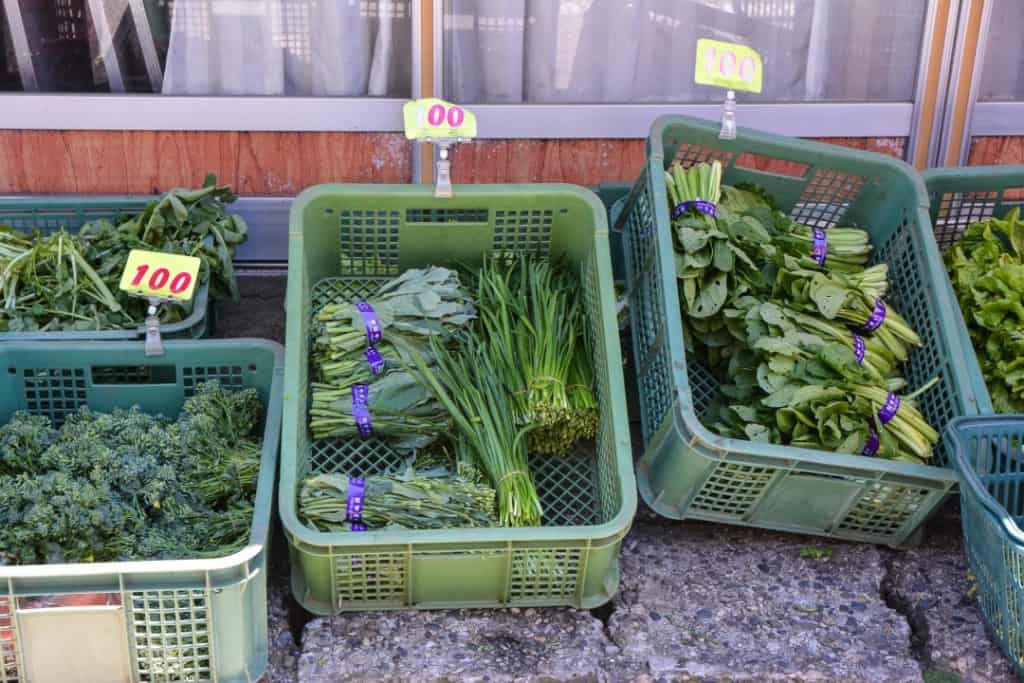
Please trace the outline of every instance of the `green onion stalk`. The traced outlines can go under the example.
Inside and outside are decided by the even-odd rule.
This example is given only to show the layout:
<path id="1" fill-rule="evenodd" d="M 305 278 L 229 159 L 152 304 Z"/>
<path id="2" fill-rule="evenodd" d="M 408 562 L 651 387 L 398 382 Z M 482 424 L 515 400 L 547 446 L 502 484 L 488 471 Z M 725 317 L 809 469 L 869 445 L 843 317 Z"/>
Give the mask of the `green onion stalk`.
<path id="1" fill-rule="evenodd" d="M 555 269 L 548 261 L 521 255 L 511 264 L 494 259 L 485 259 L 477 279 L 477 298 L 480 330 L 493 349 L 493 359 L 512 398 L 514 422 L 520 427 L 530 427 L 527 446 L 532 453 L 565 454 L 577 440 L 594 438 L 597 429 L 596 400 L 593 395 L 593 371 L 584 333 L 584 317 L 576 282 L 568 274 Z"/>
<path id="2" fill-rule="evenodd" d="M 416 376 L 422 384 L 430 389 L 451 415 L 457 432 L 451 439 L 460 453 L 472 453 L 474 459 L 488 476 L 497 492 L 500 524 L 504 526 L 538 526 L 544 513 L 528 466 L 527 435 L 530 428 L 517 426 L 512 418 L 514 411 L 504 362 L 496 356 L 504 350 L 493 338 L 481 339 L 475 332 L 466 333 L 461 346 L 455 351 L 443 347 L 435 340 L 430 341 L 437 362 L 433 369 L 420 358 L 415 358 Z"/>
<path id="3" fill-rule="evenodd" d="M 365 476 L 361 522 L 368 530 L 384 528 L 433 529 L 494 526 L 497 521 L 495 514 L 495 490 L 475 477 L 467 476 L 461 465 L 457 474 L 443 467 L 417 471 L 411 464 L 401 473 Z M 350 479 L 346 474 L 332 473 L 312 476 L 304 481 L 299 494 L 299 515 L 307 524 L 321 531 L 352 531 L 352 521 L 346 517 Z"/>

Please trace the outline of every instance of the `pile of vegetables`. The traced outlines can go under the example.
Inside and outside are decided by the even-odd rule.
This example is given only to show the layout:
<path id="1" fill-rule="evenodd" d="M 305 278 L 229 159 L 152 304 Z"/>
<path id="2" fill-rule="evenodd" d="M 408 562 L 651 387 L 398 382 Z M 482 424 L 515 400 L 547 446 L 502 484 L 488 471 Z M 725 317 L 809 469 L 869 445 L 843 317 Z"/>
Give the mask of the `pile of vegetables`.
<path id="1" fill-rule="evenodd" d="M 1024 227 L 1019 208 L 1014 208 L 1003 218 L 990 218 L 970 225 L 956 245 L 946 252 L 945 261 L 957 299 L 964 317 L 995 410 L 1000 413 L 1024 413 L 1024 278 Z"/>
<path id="2" fill-rule="evenodd" d="M 23 232 L 0 225 L 0 331 L 51 331 L 120 329 L 137 327 L 145 320 L 147 302 L 117 289 L 129 253 L 133 248 L 197 256 L 201 261 L 200 281 L 209 283 L 212 296 L 239 298 L 232 262 L 236 247 L 246 239 L 247 227 L 240 217 L 226 214 L 226 206 L 237 199 L 227 186 L 219 186 L 211 174 L 199 190 L 174 190 L 148 204 L 139 215 L 125 217 L 116 224 L 104 219 L 86 222 L 76 234 L 62 228 L 47 235 L 38 230 Z M 160 316 L 163 323 L 179 322 L 186 312 L 178 305 L 161 306 Z"/>
<path id="3" fill-rule="evenodd" d="M 420 528 L 490 525 L 523 526 L 540 524 L 544 514 L 529 465 L 530 456 L 571 456 L 579 442 L 594 439 L 598 425 L 598 407 L 593 388 L 594 378 L 576 277 L 546 259 L 523 255 L 513 258 L 486 257 L 479 271 L 463 274 L 441 267 L 408 270 L 363 302 L 337 302 L 326 305 L 314 315 L 310 425 L 313 438 L 378 438 L 396 452 L 420 459 L 426 454 L 441 454 L 439 467 L 423 469 L 411 465 L 362 480 L 345 473 L 324 473 L 305 480 L 299 495 L 299 514 L 315 528 L 335 530 L 391 527 Z M 360 500 L 356 516 L 349 505 L 354 497 Z"/>
<path id="4" fill-rule="evenodd" d="M 921 341 L 912 328 L 885 299 L 888 289 L 887 265 L 867 266 L 872 249 L 867 232 L 850 226 L 816 230 L 794 222 L 759 188 L 721 186 L 721 164 L 714 162 L 684 170 L 679 164 L 664 174 L 672 219 L 673 241 L 687 352 L 714 374 L 722 384 L 722 395 L 707 417 L 715 430 L 729 437 L 920 463 L 929 459 L 939 435 L 920 414 L 912 400 L 932 383 L 909 395 L 898 395 L 906 384 L 898 371 Z"/>
<path id="5" fill-rule="evenodd" d="M 247 545 L 262 454 L 257 430 L 264 411 L 255 390 L 228 391 L 213 381 L 198 385 L 195 395 L 187 399 L 177 421 L 147 414 L 136 408 L 101 414 L 84 408 L 69 416 L 58 429 L 47 417 L 20 412 L 0 429 L 0 559 L 7 564 L 86 562 L 146 559 L 182 559 L 229 554 Z"/>

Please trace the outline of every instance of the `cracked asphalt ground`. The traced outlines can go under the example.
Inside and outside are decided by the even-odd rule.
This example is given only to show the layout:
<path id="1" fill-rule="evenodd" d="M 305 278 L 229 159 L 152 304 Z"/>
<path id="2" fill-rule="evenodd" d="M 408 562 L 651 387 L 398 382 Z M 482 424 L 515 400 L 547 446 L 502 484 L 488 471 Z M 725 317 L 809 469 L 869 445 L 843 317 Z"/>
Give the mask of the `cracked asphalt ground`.
<path id="1" fill-rule="evenodd" d="M 269 584 L 271 670 L 268 679 L 274 683 L 345 681 L 429 682 L 458 681 L 830 681 L 871 682 L 905 681 L 993 683 L 1018 679 L 986 631 L 973 596 L 962 549 L 957 504 L 953 500 L 929 524 L 926 539 L 919 547 L 906 551 L 742 528 L 662 519 L 642 507 L 621 551 L 622 583 L 614 602 L 596 610 L 532 609 L 349 613 L 329 618 L 313 618 L 296 606 L 289 593 L 286 545 L 278 530 Z M 284 277 L 241 277 L 242 303 L 218 306 L 218 336 L 257 336 L 284 340 Z"/>

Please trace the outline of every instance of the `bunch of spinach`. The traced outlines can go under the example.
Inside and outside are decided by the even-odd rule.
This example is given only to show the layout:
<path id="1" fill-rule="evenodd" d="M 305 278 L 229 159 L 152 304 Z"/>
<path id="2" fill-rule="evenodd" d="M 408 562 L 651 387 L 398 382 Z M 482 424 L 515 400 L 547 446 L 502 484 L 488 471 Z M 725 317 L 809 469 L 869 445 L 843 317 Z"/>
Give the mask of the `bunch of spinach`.
<path id="1" fill-rule="evenodd" d="M 839 227 L 819 231 L 794 222 L 760 188 L 720 186 L 721 166 L 716 162 L 684 170 L 678 166 L 666 173 L 687 353 L 718 377 L 723 393 L 705 416 L 719 433 L 732 437 L 847 453 L 862 453 L 911 462 L 927 461 L 939 436 L 922 417 L 911 396 L 896 396 L 905 385 L 897 370 L 921 339 L 898 313 L 882 301 L 888 289 L 887 266 L 867 266 L 871 251 L 869 234 L 859 228 Z M 707 195 L 708 189 L 694 190 L 694 183 L 721 191 L 709 198 L 713 206 L 692 201 L 695 194 Z"/>
<path id="2" fill-rule="evenodd" d="M 69 416 L 58 429 L 45 417 L 18 412 L 0 431 L 0 559 L 17 564 L 108 561 L 138 559 L 180 559 L 227 554 L 243 547 L 248 542 L 261 455 L 260 443 L 255 433 L 263 412 L 255 390 L 227 391 L 214 381 L 198 385 L 195 395 L 187 400 L 176 422 L 134 408 L 105 414 L 83 409 Z"/>
<path id="3" fill-rule="evenodd" d="M 148 304 L 117 289 L 129 253 L 133 248 L 197 256 L 201 261 L 200 281 L 209 282 L 212 296 L 239 298 L 232 260 L 237 246 L 246 240 L 247 229 L 243 219 L 226 213 L 226 206 L 237 199 L 227 186 L 218 186 L 212 174 L 207 177 L 203 187 L 195 190 L 176 189 L 147 204 L 140 214 L 124 218 L 115 224 L 105 218 L 85 223 L 76 234 L 61 229 L 47 235 L 38 229 L 27 233 L 0 225 L 0 331 L 55 331 L 125 329 L 143 324 Z M 188 310 L 176 305 L 161 306 L 161 322 L 169 323 L 181 320 Z"/>
<path id="4" fill-rule="evenodd" d="M 970 225 L 957 244 L 946 252 L 946 265 L 995 409 L 999 413 L 1024 412 L 1024 286 L 1024 227 L 1019 208 L 1014 208 L 1003 219 L 991 218 Z"/>

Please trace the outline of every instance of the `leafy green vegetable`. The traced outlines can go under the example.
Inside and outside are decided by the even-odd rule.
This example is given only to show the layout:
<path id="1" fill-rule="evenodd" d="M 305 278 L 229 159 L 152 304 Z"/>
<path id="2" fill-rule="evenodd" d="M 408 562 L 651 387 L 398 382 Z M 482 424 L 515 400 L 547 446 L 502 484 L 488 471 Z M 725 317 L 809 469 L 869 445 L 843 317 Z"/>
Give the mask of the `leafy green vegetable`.
<path id="1" fill-rule="evenodd" d="M 495 524 L 495 493 L 470 466 L 461 465 L 457 475 L 444 466 L 419 471 L 410 462 L 402 472 L 364 477 L 362 519 L 367 529 L 390 528 L 423 529 L 491 526 Z M 303 483 L 299 496 L 299 512 L 304 521 L 322 531 L 352 531 L 352 523 L 346 519 L 350 479 L 347 475 L 332 473 L 312 476 Z"/>
<path id="2" fill-rule="evenodd" d="M 701 180 L 710 174 L 714 191 L 721 169 L 716 162 L 684 170 L 676 165 L 665 177 L 670 204 L 687 353 L 710 369 L 722 384 L 722 395 L 706 416 L 719 434 L 756 441 L 919 462 L 929 459 L 938 436 L 918 412 L 912 396 L 897 397 L 906 383 L 896 372 L 921 340 L 894 308 L 883 301 L 888 288 L 887 265 L 867 266 L 871 251 L 869 234 L 858 228 L 835 227 L 819 231 L 797 223 L 778 210 L 770 196 L 759 188 L 723 186 L 717 206 L 675 207 L 706 191 Z"/>
<path id="3" fill-rule="evenodd" d="M 457 452 L 465 457 L 470 453 L 492 481 L 497 492 L 500 523 L 505 526 L 535 526 L 540 524 L 543 512 L 528 465 L 527 450 L 528 427 L 517 427 L 514 423 L 513 397 L 504 383 L 502 372 L 496 361 L 499 341 L 470 331 L 465 334 L 460 346 L 456 349 L 442 347 L 434 338 L 431 342 L 437 367 L 431 368 L 421 358 L 415 358 L 418 380 L 429 388 L 446 408 L 454 421 L 456 432 L 452 438 Z"/>
<path id="4" fill-rule="evenodd" d="M 1024 227 L 1019 208 L 1013 208 L 1003 219 L 991 218 L 970 225 L 958 243 L 946 252 L 945 259 L 955 293 L 969 331 L 995 410 L 1001 413 L 1024 412 L 1024 269 Z"/>
<path id="5" fill-rule="evenodd" d="M 480 335 L 488 340 L 494 366 L 512 401 L 512 418 L 517 426 L 529 428 L 528 447 L 530 452 L 561 455 L 568 453 L 577 441 L 595 438 L 598 425 L 598 406 L 593 394 L 593 373 L 590 348 L 584 333 L 584 316 L 575 278 L 561 268 L 553 267 L 549 261 L 522 254 L 511 260 L 485 259 L 476 278 L 477 303 L 480 317 L 477 325 Z"/>
<path id="6" fill-rule="evenodd" d="M 141 412 L 138 408 L 103 414 L 84 409 L 69 416 L 59 430 L 43 417 L 18 412 L 0 431 L 0 554 L 8 563 L 79 562 L 137 559 L 179 559 L 226 554 L 244 546 L 249 536 L 261 451 L 253 435 L 263 410 L 254 390 L 227 392 L 215 381 L 199 385 L 176 422 Z"/>
<path id="7" fill-rule="evenodd" d="M 62 229 L 45 236 L 39 229 L 26 234 L 0 225 L 0 331 L 25 331 L 98 330 L 132 328 L 141 324 L 146 316 L 147 302 L 120 291 L 118 285 L 130 250 L 144 249 L 196 256 L 202 260 L 200 279 L 210 283 L 212 296 L 239 297 L 232 261 L 236 247 L 246 239 L 246 225 L 240 217 L 226 214 L 226 205 L 237 199 L 227 186 L 217 186 L 211 174 L 199 190 L 174 190 L 147 204 L 141 213 L 114 224 L 104 219 L 87 222 L 76 235 Z M 161 306 L 161 322 L 178 322 L 186 311 L 178 305 Z"/>

